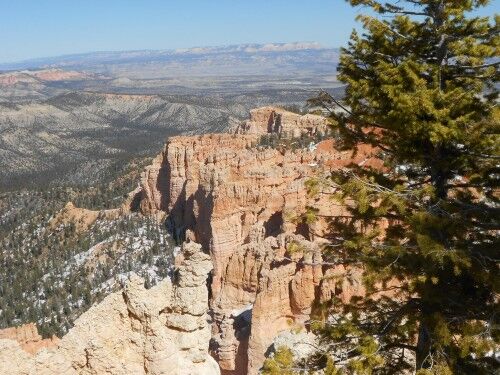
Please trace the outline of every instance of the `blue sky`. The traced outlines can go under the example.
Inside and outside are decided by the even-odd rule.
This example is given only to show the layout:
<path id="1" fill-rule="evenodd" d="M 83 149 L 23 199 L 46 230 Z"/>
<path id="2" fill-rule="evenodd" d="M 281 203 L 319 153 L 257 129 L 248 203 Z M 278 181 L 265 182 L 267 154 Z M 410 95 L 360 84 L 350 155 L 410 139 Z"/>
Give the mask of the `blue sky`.
<path id="1" fill-rule="evenodd" d="M 35 57 L 53 56 L 63 54 L 104 50 L 163 49 L 247 43 L 306 41 L 316 41 L 328 46 L 338 46 L 346 40 L 354 24 L 355 12 L 342 0 L 306 0 L 300 1 L 288 0 L 89 0 L 0 0 L 0 62 L 5 62 Z"/>
<path id="2" fill-rule="evenodd" d="M 159 0 L 0 0 L 0 62 L 10 62 L 24 59 L 74 53 L 96 51 L 150 49 L 166 49 L 248 43 L 307 41 L 316 41 L 326 46 L 339 46 L 345 43 L 355 23 L 354 18 L 361 10 L 352 8 L 343 0 Z"/>

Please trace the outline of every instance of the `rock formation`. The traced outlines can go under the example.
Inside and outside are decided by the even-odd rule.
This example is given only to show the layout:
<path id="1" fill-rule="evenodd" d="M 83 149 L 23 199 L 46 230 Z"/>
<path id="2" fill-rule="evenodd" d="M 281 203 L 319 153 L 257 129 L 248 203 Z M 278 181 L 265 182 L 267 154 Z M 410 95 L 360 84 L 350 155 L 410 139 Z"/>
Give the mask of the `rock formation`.
<path id="1" fill-rule="evenodd" d="M 68 202 L 63 209 L 59 212 L 51 219 L 50 224 L 51 229 L 56 229 L 61 225 L 74 224 L 76 232 L 82 232 L 88 230 L 96 221 L 100 217 L 108 219 L 115 219 L 126 210 L 124 208 L 103 210 L 93 210 L 77 207 L 72 202 Z"/>
<path id="2" fill-rule="evenodd" d="M 327 131 L 327 120 L 317 115 L 299 115 L 271 106 L 251 111 L 250 119 L 237 125 L 232 133 L 171 137 L 162 152 L 143 173 L 140 188 L 133 192 L 127 201 L 132 208 L 166 221 L 179 241 L 185 241 L 182 254 L 176 259 L 177 271 L 172 283 L 167 280 L 146 291 L 142 280 L 134 276 L 121 293 L 114 293 L 82 315 L 71 330 L 57 345 L 29 353 L 21 348 L 24 340 L 0 339 L 0 373 L 19 374 L 218 374 L 220 365 L 223 374 L 258 374 L 267 353 L 276 342 L 299 339 L 290 336 L 290 332 L 301 332 L 310 339 L 307 330 L 313 303 L 327 301 L 334 296 L 343 301 L 363 293 L 359 271 L 326 265 L 322 261 L 323 234 L 327 223 L 321 220 L 309 223 L 300 217 L 309 208 L 315 209 L 319 217 L 346 214 L 346 208 L 334 204 L 327 193 L 313 198 L 307 194 L 306 182 L 311 179 L 328 175 L 332 170 L 348 167 L 351 163 L 381 165 L 370 147 L 362 148 L 355 154 L 337 149 L 332 138 L 300 147 L 290 147 L 298 136 L 311 140 Z M 54 219 L 53 226 L 64 220 L 79 223 L 83 230 L 96 219 L 94 212 L 77 209 L 70 204 Z M 260 138 L 271 132 L 293 141 L 276 148 L 264 147 Z M 210 271 L 210 297 L 207 288 L 207 278 Z M 109 213 L 113 215 L 125 212 L 123 208 Z M 333 188 L 325 186 L 327 192 Z"/>
<path id="3" fill-rule="evenodd" d="M 35 324 L 31 323 L 16 327 L 12 327 L 0 330 L 0 340 L 7 339 L 17 341 L 21 348 L 27 352 L 33 354 L 44 348 L 52 347 L 56 345 L 60 341 L 55 335 L 51 338 L 44 339 L 39 335 L 38 330 Z"/>
<path id="4" fill-rule="evenodd" d="M 234 132 L 238 134 L 256 134 L 260 135 L 270 133 L 279 133 L 288 134 L 297 137 L 305 133 L 313 134 L 318 133 L 326 133 L 328 129 L 328 125 L 326 119 L 322 116 L 310 114 L 301 115 L 271 106 L 254 109 L 250 111 L 250 120 L 241 122 Z"/>
<path id="5" fill-rule="evenodd" d="M 211 256 L 214 267 L 211 288 L 211 303 L 214 319 L 212 330 L 212 352 L 225 374 L 255 374 L 262 365 L 264 354 L 278 333 L 299 326 L 303 327 L 309 317 L 312 302 L 320 298 L 329 299 L 334 293 L 340 296 L 362 292 L 357 279 L 344 278 L 340 283 L 334 278 L 323 276 L 346 274 L 347 270 L 322 268 L 320 254 L 322 222 L 310 226 L 298 219 L 308 206 L 315 207 L 320 214 L 342 214 L 346 208 L 336 206 L 324 195 L 312 200 L 307 194 L 305 183 L 312 177 L 328 174 L 334 169 L 347 167 L 350 163 L 369 163 L 380 165 L 369 146 L 356 153 L 336 150 L 333 140 L 326 140 L 306 148 L 276 150 L 257 145 L 262 134 L 278 133 L 296 136 L 326 132 L 327 122 L 323 117 L 311 115 L 302 116 L 273 107 L 265 107 L 251 111 L 251 119 L 237 126 L 233 134 L 217 134 L 189 137 L 173 137 L 169 139 L 163 151 L 143 174 L 140 206 L 143 213 L 164 216 L 181 240 L 187 230 L 187 237 L 200 243 Z M 290 246 L 302 249 L 291 258 Z"/>
<path id="6" fill-rule="evenodd" d="M 44 69 L 42 70 L 29 70 L 14 72 L 0 73 L 0 87 L 5 86 L 11 86 L 17 84 L 37 82 L 37 80 L 46 81 L 56 81 L 79 80 L 90 79 L 93 75 L 87 73 L 74 71 L 67 71 L 59 69 Z"/>
<path id="7" fill-rule="evenodd" d="M 194 243 L 188 243 L 183 246 L 183 256 L 174 281 L 165 280 L 148 290 L 144 288 L 144 281 L 136 276 L 132 277 L 122 292 L 118 292 L 106 297 L 102 303 L 94 306 L 80 317 L 70 331 L 56 346 L 39 350 L 34 356 L 23 350 L 18 342 L 11 339 L 0 339 L 0 374 L 29 374 L 156 374 L 192 374 L 207 375 L 220 373 L 218 365 L 208 354 L 208 347 L 210 336 L 210 328 L 207 321 L 208 293 L 206 286 L 206 278 L 212 267 L 210 257 L 201 251 L 201 246 Z"/>

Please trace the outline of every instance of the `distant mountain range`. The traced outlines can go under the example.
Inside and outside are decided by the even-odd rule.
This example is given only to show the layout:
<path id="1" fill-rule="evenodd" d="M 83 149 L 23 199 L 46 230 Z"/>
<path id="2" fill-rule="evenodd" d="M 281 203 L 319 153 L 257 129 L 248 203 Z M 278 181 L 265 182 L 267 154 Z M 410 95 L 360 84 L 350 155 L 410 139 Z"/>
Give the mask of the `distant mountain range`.
<path id="1" fill-rule="evenodd" d="M 270 104 L 302 108 L 308 99 L 322 89 L 341 96 L 344 89 L 335 77 L 339 50 L 321 47 L 318 43 L 288 43 L 284 44 L 249 44 L 220 47 L 208 47 L 163 51 L 98 52 L 30 60 L 11 64 L 0 64 L 0 191 L 29 183 L 38 186 L 51 182 L 60 183 L 92 184 L 108 173 L 115 165 L 139 157 L 152 156 L 162 147 L 164 139 L 170 135 L 222 131 L 237 119 L 245 118 L 250 108 Z"/>
<path id="2" fill-rule="evenodd" d="M 217 47 L 204 47 L 170 50 L 154 50 L 94 52 L 53 57 L 40 58 L 11 63 L 0 63 L 0 71 L 25 69 L 58 68 L 76 70 L 83 70 L 106 74 L 112 76 L 126 76 L 132 78 L 155 78 L 180 75 L 253 75 L 260 74 L 264 75 L 275 74 L 283 75 L 296 73 L 305 74 L 334 74 L 338 60 L 339 50 L 335 48 L 326 48 L 316 43 L 295 42 L 295 43 L 246 44 Z"/>

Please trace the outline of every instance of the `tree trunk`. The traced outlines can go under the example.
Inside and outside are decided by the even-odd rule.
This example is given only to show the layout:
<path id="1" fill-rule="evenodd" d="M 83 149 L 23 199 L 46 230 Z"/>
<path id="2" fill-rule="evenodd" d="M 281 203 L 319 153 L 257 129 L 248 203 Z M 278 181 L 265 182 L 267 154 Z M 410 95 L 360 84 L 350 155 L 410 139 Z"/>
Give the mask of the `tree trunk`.
<path id="1" fill-rule="evenodd" d="M 417 344 L 416 355 L 416 369 L 418 370 L 424 368 L 429 368 L 428 356 L 430 352 L 431 346 L 431 341 L 428 330 L 425 324 L 421 322 L 420 324 Z"/>

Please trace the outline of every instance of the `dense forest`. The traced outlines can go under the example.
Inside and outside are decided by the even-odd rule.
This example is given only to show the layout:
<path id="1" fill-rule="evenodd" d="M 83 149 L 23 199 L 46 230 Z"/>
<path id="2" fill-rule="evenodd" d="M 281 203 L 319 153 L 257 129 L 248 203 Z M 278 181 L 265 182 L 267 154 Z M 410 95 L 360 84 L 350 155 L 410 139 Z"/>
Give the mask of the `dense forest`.
<path id="1" fill-rule="evenodd" d="M 91 186 L 61 186 L 4 193 L 0 199 L 0 328 L 31 322 L 37 323 L 43 336 L 62 335 L 70 328 L 76 318 L 93 304 L 101 300 L 112 291 L 116 290 L 132 271 L 145 278 L 146 287 L 151 286 L 168 275 L 175 246 L 164 226 L 151 219 L 132 213 L 109 217 L 101 210 L 119 207 L 137 185 L 140 172 L 149 159 L 141 159 L 112 170 L 98 183 Z M 70 220 L 59 222 L 54 220 L 69 201 L 77 207 L 100 211 L 95 222 L 87 228 Z"/>

